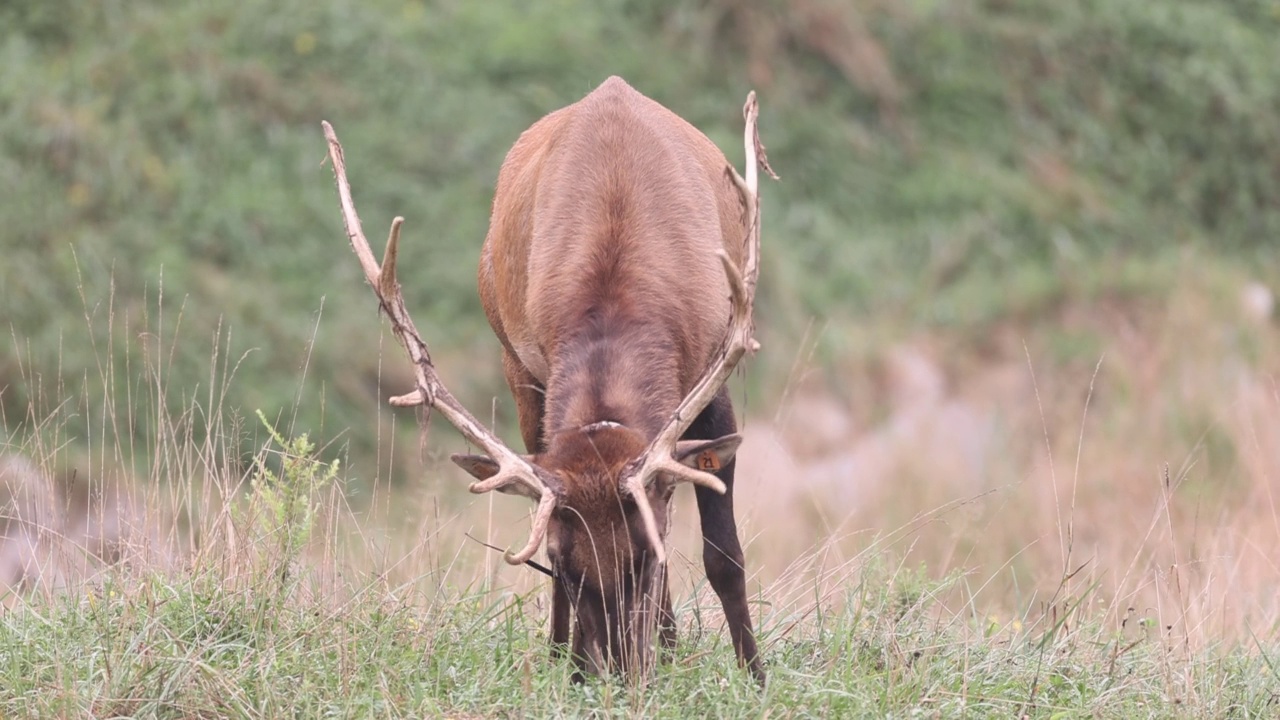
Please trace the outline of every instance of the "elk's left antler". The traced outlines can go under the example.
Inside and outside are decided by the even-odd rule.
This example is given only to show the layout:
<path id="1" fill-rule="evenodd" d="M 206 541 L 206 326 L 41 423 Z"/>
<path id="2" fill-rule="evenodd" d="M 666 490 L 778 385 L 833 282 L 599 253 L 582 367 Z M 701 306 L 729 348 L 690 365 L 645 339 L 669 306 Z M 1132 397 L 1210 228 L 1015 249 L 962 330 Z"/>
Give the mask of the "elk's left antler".
<path id="1" fill-rule="evenodd" d="M 711 473 L 689 467 L 675 460 L 673 454 L 680 439 L 699 414 L 709 405 L 745 354 L 755 352 L 760 346 L 753 336 L 754 325 L 752 316 L 759 269 L 760 215 L 758 188 L 758 169 L 763 169 L 776 180 L 758 133 L 758 105 L 755 93 L 750 92 L 744 105 L 746 169 L 744 180 L 731 165 L 725 169 L 742 193 L 746 210 L 747 234 L 743 268 L 739 270 L 723 250 L 718 252 L 730 286 L 731 313 L 726 337 L 711 364 L 678 406 L 665 426 L 624 473 L 623 486 L 630 492 L 645 523 L 646 532 L 659 563 L 666 563 L 665 549 L 646 490 L 663 474 L 676 482 L 687 482 L 705 487 L 722 494 L 727 491 L 724 483 Z"/>

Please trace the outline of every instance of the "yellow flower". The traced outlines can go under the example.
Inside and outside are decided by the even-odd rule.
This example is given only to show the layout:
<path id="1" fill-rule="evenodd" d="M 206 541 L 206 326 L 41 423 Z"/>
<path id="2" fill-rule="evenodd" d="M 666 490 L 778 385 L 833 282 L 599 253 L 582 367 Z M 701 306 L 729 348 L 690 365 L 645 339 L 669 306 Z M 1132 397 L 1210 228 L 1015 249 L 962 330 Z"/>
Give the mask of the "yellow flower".
<path id="1" fill-rule="evenodd" d="M 315 50 L 317 43 L 317 38 L 313 33 L 305 31 L 295 36 L 294 43 L 294 49 L 296 54 L 303 56 L 309 55 Z"/>
<path id="2" fill-rule="evenodd" d="M 90 202 L 92 198 L 90 188 L 84 182 L 76 181 L 70 185 L 67 191 L 67 199 L 72 208 L 81 209 L 87 206 Z"/>

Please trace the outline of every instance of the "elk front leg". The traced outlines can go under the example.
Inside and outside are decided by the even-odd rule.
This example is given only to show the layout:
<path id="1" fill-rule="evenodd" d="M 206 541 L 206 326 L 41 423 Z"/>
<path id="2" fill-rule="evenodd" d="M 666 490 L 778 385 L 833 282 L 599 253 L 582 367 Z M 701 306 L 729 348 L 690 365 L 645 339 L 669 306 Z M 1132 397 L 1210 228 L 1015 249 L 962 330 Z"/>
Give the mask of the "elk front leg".
<path id="1" fill-rule="evenodd" d="M 558 578 L 553 580 L 553 589 L 551 605 L 551 624 L 549 638 L 551 649 L 551 657 L 556 658 L 562 657 L 568 649 L 571 625 L 571 604 L 567 589 L 562 581 Z"/>
<path id="2" fill-rule="evenodd" d="M 744 560 L 737 533 L 732 504 L 732 485 L 734 466 L 732 461 L 718 475 L 729 489 L 723 497 L 703 487 L 696 488 L 703 535 L 703 560 L 709 582 L 721 601 L 730 635 L 740 664 L 747 666 L 757 681 L 763 684 L 765 677 L 758 654 L 747 603 Z"/>
<path id="3" fill-rule="evenodd" d="M 660 573 L 660 586 L 659 595 L 660 601 L 658 621 L 659 640 L 663 661 L 671 658 L 677 642 L 677 632 L 675 622 L 667 566 L 662 566 Z"/>
<path id="4" fill-rule="evenodd" d="M 709 582 L 721 601 L 730 635 L 740 664 L 745 665 L 760 684 L 764 684 L 765 676 L 759 656 L 747 602 L 744 557 L 738 537 L 733 508 L 733 487 L 736 462 L 731 461 L 715 474 L 723 481 L 727 489 L 724 496 L 702 486 L 695 487 L 703 540 L 703 560 Z M 691 426 L 686 435 L 686 439 L 710 439 L 736 432 L 736 424 L 727 390 L 722 388 L 718 395 Z"/>

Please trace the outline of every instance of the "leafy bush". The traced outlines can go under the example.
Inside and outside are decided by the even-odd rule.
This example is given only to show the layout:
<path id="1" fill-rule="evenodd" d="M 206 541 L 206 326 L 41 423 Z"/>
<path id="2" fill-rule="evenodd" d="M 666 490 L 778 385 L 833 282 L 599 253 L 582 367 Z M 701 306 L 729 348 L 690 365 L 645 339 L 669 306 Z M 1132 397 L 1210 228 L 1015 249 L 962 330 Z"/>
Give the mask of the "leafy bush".
<path id="1" fill-rule="evenodd" d="M 278 578 L 282 590 L 287 590 L 291 570 L 311 539 L 317 507 L 314 499 L 316 494 L 333 485 L 338 477 L 340 464 L 337 460 L 327 463 L 315 458 L 316 447 L 305 433 L 291 439 L 285 438 L 259 410 L 258 416 L 277 449 L 279 470 L 273 470 L 265 453 L 256 459 L 257 470 L 252 479 L 246 505 L 240 511 L 240 520 L 252 545 L 268 547 L 257 566 L 266 576 Z"/>

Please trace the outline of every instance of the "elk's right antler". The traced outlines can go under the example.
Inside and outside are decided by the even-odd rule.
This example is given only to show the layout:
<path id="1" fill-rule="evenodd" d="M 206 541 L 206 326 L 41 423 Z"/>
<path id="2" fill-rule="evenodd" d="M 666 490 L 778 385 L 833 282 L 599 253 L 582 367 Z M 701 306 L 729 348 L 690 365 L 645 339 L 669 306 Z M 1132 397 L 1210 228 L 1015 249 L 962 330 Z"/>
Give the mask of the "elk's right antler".
<path id="1" fill-rule="evenodd" d="M 660 474 L 670 475 L 677 482 L 688 482 L 705 487 L 722 494 L 726 492 L 725 484 L 713 474 L 685 466 L 672 458 L 677 443 L 699 414 L 709 405 L 743 356 L 758 349 L 759 344 L 753 337 L 753 305 L 759 270 L 760 216 L 758 189 L 758 169 L 764 169 L 773 179 L 777 177 L 768 162 L 758 131 L 758 104 L 754 90 L 748 96 L 743 109 L 745 124 L 746 179 L 742 178 L 731 165 L 726 170 L 742 194 L 746 205 L 747 231 L 744 264 L 741 272 L 723 250 L 719 255 L 730 285 L 731 314 L 726 337 L 712 363 L 677 407 L 669 421 L 629 469 L 622 483 L 630 492 L 645 523 L 646 531 L 659 563 L 665 563 L 665 549 L 646 491 L 647 486 Z"/>
<path id="2" fill-rule="evenodd" d="M 322 123 L 337 184 L 342 215 L 348 238 L 383 311 L 391 322 L 393 332 L 414 365 L 417 386 L 413 392 L 390 398 L 391 405 L 403 407 L 426 405 L 441 412 L 468 440 L 481 448 L 499 467 L 497 473 L 488 479 L 471 483 L 470 491 L 477 494 L 493 491 L 524 495 L 538 502 L 528 543 L 520 552 L 503 554 L 508 563 L 518 565 L 527 562 L 541 545 L 557 501 L 544 472 L 513 451 L 463 407 L 442 383 L 430 358 L 428 346 L 416 329 L 406 309 L 396 274 L 396 262 L 402 217 L 393 219 L 383 262 L 379 265 L 365 237 L 355 208 L 346 174 L 343 150 L 331 125 L 326 121 Z"/>

